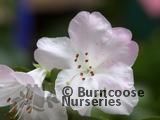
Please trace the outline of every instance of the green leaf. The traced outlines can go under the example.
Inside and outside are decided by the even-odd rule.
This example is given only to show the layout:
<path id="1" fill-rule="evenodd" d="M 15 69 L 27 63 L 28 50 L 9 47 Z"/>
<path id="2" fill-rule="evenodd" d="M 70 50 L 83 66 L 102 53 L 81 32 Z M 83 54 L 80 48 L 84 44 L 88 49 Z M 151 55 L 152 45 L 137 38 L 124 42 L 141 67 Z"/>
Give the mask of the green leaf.
<path id="1" fill-rule="evenodd" d="M 46 77 L 46 81 L 51 82 L 55 82 L 56 79 L 58 74 L 61 70 L 59 69 L 53 69 L 50 73 L 49 71 Z"/>
<path id="2" fill-rule="evenodd" d="M 41 66 L 39 64 L 35 63 L 33 63 L 33 65 L 35 68 L 39 68 Z"/>
<path id="3" fill-rule="evenodd" d="M 51 75 L 50 78 L 52 82 L 56 80 L 58 73 L 62 70 L 58 69 L 54 69 L 51 71 Z"/>
<path id="4" fill-rule="evenodd" d="M 160 116 L 153 116 L 153 117 L 142 119 L 143 120 L 160 120 Z"/>
<path id="5" fill-rule="evenodd" d="M 13 68 L 15 71 L 26 72 L 30 71 L 28 68 L 16 66 L 16 67 Z"/>
<path id="6" fill-rule="evenodd" d="M 55 85 L 55 81 L 57 77 L 58 73 L 62 70 L 54 69 L 50 72 L 49 71 L 43 83 L 43 89 L 49 91 L 53 93 L 55 93 L 54 89 Z"/>
<path id="7" fill-rule="evenodd" d="M 10 118 L 13 116 L 11 114 L 9 114 L 9 109 L 11 109 L 9 107 L 2 107 L 0 108 L 0 120 L 11 120 Z M 13 119 L 12 120 L 13 120 Z"/>
<path id="8" fill-rule="evenodd" d="M 70 108 L 67 109 L 68 115 L 68 120 L 101 120 L 93 117 L 80 116 L 77 111 L 74 111 Z"/>
<path id="9" fill-rule="evenodd" d="M 43 84 L 43 90 L 50 91 L 48 92 L 55 93 L 54 91 L 54 87 L 53 83 L 46 81 L 44 81 Z"/>
<path id="10" fill-rule="evenodd" d="M 110 120 L 109 117 L 109 115 L 98 109 L 94 108 L 92 110 L 91 116 L 92 114 L 92 117 L 96 118 L 100 120 Z"/>

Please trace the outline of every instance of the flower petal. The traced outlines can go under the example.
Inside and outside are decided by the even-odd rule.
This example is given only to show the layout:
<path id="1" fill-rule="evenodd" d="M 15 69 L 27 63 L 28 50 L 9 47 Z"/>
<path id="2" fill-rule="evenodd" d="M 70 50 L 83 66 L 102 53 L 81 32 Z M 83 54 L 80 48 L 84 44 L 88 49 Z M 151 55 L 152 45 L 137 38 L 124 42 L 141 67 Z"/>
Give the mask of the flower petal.
<path id="1" fill-rule="evenodd" d="M 65 109 L 59 106 L 55 106 L 54 104 L 54 106 L 51 110 L 51 108 L 48 108 L 47 104 L 45 104 L 45 111 L 42 112 L 40 111 L 33 110 L 31 114 L 26 113 L 26 114 L 23 115 L 23 119 L 26 120 L 67 120 L 68 118 L 67 119 L 67 114 Z"/>
<path id="2" fill-rule="evenodd" d="M 16 81 L 13 76 L 14 72 L 13 70 L 8 67 L 4 65 L 0 65 L 0 89 L 2 87 L 6 87 L 13 83 L 17 82 Z"/>
<path id="3" fill-rule="evenodd" d="M 66 86 L 70 86 L 72 88 L 73 92 L 73 93 L 70 97 L 70 98 L 75 100 L 76 99 L 80 99 L 83 97 L 79 97 L 78 92 L 80 87 L 82 87 L 88 90 L 93 90 L 98 89 L 98 87 L 97 80 L 96 82 L 93 78 L 93 80 L 90 78 L 83 81 L 81 77 L 79 72 L 75 70 L 69 69 L 67 69 L 62 71 L 58 74 L 55 85 L 55 89 L 57 97 L 61 102 L 62 103 L 63 103 L 62 98 L 65 95 L 61 94 L 63 93 L 63 88 L 64 90 Z M 85 108 L 83 107 L 87 107 L 83 104 L 81 105 L 79 104 L 75 106 L 71 104 L 70 106 L 75 110 L 79 110 Z M 91 99 L 94 97 L 90 97 L 84 96 L 83 99 Z M 68 104 L 63 104 L 66 105 Z"/>
<path id="4" fill-rule="evenodd" d="M 45 97 L 46 101 L 44 104 L 44 110 L 42 111 L 37 111 L 36 109 L 32 109 L 34 110 L 29 114 L 30 113 L 25 113 L 23 117 L 24 120 L 29 120 L 27 119 L 32 120 L 66 120 L 68 119 L 67 114 L 66 108 L 59 103 L 55 103 L 52 101 L 50 101 L 52 105 L 52 107 L 49 107 L 47 101 L 48 103 L 47 98 L 48 95 L 46 95 L 47 94 L 51 95 L 49 94 L 52 94 L 47 91 L 45 91 L 45 94 L 46 98 Z"/>
<path id="5" fill-rule="evenodd" d="M 47 120 L 68 120 L 67 113 L 67 112 L 64 106 L 63 106 L 59 103 L 60 104 L 51 103 L 53 104 L 53 108 L 48 108 L 48 105 L 46 104 L 44 105 L 45 109 L 45 113 L 44 113 L 47 117 L 43 117 L 43 115 L 41 115 L 41 118 L 45 118 L 46 119 L 47 118 L 49 119 Z M 45 119 L 42 119 L 43 120 Z"/>
<path id="6" fill-rule="evenodd" d="M 112 38 L 111 40 L 113 41 L 109 41 L 113 44 L 110 44 L 110 47 L 106 46 L 106 47 L 111 49 L 107 49 L 108 53 L 106 54 L 109 54 L 109 58 L 113 61 L 111 62 L 121 62 L 130 66 L 132 66 L 134 63 L 138 55 L 138 51 L 139 49 L 137 43 L 131 40 L 132 39 L 132 35 L 131 31 L 128 30 L 128 29 L 117 27 L 118 28 L 113 28 L 112 31 Z M 109 42 L 108 40 L 107 42 Z"/>
<path id="7" fill-rule="evenodd" d="M 14 71 L 13 70 L 7 66 L 5 65 L 1 65 L 0 63 L 0 72 L 10 73 Z"/>
<path id="8" fill-rule="evenodd" d="M 12 99 L 16 98 L 18 95 L 19 97 L 20 91 L 24 89 L 24 87 L 17 82 L 17 84 L 15 81 L 14 85 L 12 82 L 12 85 L 2 88 L 0 88 L 0 107 L 6 106 L 12 104 L 10 101 L 12 101 Z"/>
<path id="9" fill-rule="evenodd" d="M 119 64 L 115 64 L 111 67 L 105 70 L 100 70 L 99 73 L 96 74 L 94 78 L 95 79 L 98 81 L 99 81 L 99 86 L 101 86 L 101 88 L 99 89 L 114 90 L 122 90 L 120 91 L 127 90 L 135 90 L 134 85 L 133 77 L 133 73 L 132 69 L 128 66 L 124 64 L 120 63 Z M 106 106 L 104 105 L 97 107 L 104 111 L 113 114 L 125 114 L 127 115 L 131 113 L 133 109 L 136 105 L 138 101 L 138 97 L 119 97 L 121 98 L 112 97 L 114 98 L 107 96 L 107 99 L 115 99 L 113 100 L 120 99 L 122 103 L 122 105 L 120 106 Z"/>
<path id="10" fill-rule="evenodd" d="M 105 106 L 105 104 L 103 101 L 101 106 L 98 106 L 99 109 L 107 113 L 114 114 L 128 115 L 132 112 L 134 107 L 137 105 L 138 101 L 138 96 L 132 97 L 131 96 L 127 97 L 122 96 L 120 97 L 111 97 L 107 96 L 108 101 L 109 100 L 113 99 L 115 101 L 115 105 L 111 105 L 113 106 L 109 105 Z M 119 101 L 121 104 L 117 106 L 116 104 L 117 99 L 119 99 Z M 134 86 L 133 88 L 127 90 L 131 91 L 136 89 L 134 88 Z M 103 99 L 104 101 L 104 98 L 100 98 L 102 97 L 98 98 L 99 99 Z"/>
<path id="11" fill-rule="evenodd" d="M 118 50 L 116 51 L 117 50 L 113 51 L 117 53 L 114 54 L 113 52 L 114 56 L 111 57 L 114 57 L 110 59 L 113 59 L 113 63 L 114 61 L 117 62 L 121 62 L 127 65 L 132 66 L 134 63 L 138 55 L 138 51 L 139 49 L 137 43 L 133 41 L 131 41 L 125 46 L 121 46 L 121 49 L 120 47 L 116 49 Z"/>
<path id="12" fill-rule="evenodd" d="M 109 67 L 106 69 L 101 69 L 97 70 L 95 74 L 97 74 L 92 78 L 95 79 L 99 82 L 99 87 L 100 85 L 103 90 L 103 88 L 110 89 L 128 89 L 132 88 L 134 84 L 133 77 L 133 73 L 132 68 L 124 64 L 121 63 L 115 64 L 110 67 Z"/>
<path id="13" fill-rule="evenodd" d="M 107 33 L 110 29 L 111 31 L 111 26 L 109 22 L 105 19 L 105 17 L 98 12 L 94 12 L 90 14 L 91 13 L 87 12 L 84 11 L 77 14 L 71 21 L 69 25 L 69 30 L 68 28 L 69 35 L 75 48 L 82 50 L 84 52 L 90 52 L 89 50 L 95 49 L 94 45 L 95 47 L 97 43 L 97 42 L 101 41 L 106 35 L 106 31 Z"/>
<path id="14" fill-rule="evenodd" d="M 43 81 L 44 80 L 47 73 L 47 71 L 46 70 L 41 68 L 36 68 L 38 69 L 35 69 L 27 73 L 28 74 L 33 78 L 35 84 L 39 86 L 37 87 L 40 87 L 41 89 Z"/>
<path id="15" fill-rule="evenodd" d="M 112 27 L 112 31 L 116 36 L 116 37 L 122 40 L 130 41 L 132 39 L 132 35 L 131 31 L 125 28 L 117 27 L 113 28 Z"/>
<path id="16" fill-rule="evenodd" d="M 78 110 L 79 114 L 82 116 L 91 116 L 91 114 L 92 106 L 87 107 L 87 106 L 83 108 Z"/>
<path id="17" fill-rule="evenodd" d="M 24 77 L 21 75 L 26 73 L 17 73 L 13 71 L 13 70 L 8 67 L 4 65 L 0 65 L 0 95 L 1 93 L 0 98 L 0 106 L 5 106 L 13 103 L 9 102 L 14 98 L 18 96 L 19 96 L 21 90 L 25 88 L 24 87 L 23 85 L 25 84 L 20 84 L 23 82 L 19 82 L 21 78 L 23 80 L 26 82 L 28 82 L 24 80 L 28 80 L 24 78 L 26 78 L 26 74 L 25 76 L 24 74 L 25 77 Z M 31 79 L 33 78 L 28 78 Z"/>
<path id="18" fill-rule="evenodd" d="M 128 44 L 129 50 L 129 55 L 127 59 L 126 57 L 126 62 L 127 64 L 132 66 L 134 63 L 138 55 L 139 48 L 137 43 L 133 41 Z"/>
<path id="19" fill-rule="evenodd" d="M 50 70 L 54 68 L 60 68 L 58 69 L 65 68 L 69 68 L 71 64 L 70 64 L 72 52 L 73 52 L 70 41 L 67 37 L 60 37 L 58 38 L 41 38 L 37 43 L 38 48 L 35 52 L 34 56 L 36 61 L 43 67 L 48 70 Z"/>
<path id="20" fill-rule="evenodd" d="M 106 52 L 105 55 L 103 52 L 102 56 L 103 55 L 106 57 L 102 57 L 104 58 L 98 63 L 96 67 L 108 67 L 112 65 L 113 64 L 119 63 L 120 62 L 129 66 L 132 66 L 134 63 L 138 55 L 138 46 L 136 42 L 123 39 L 124 40 L 122 40 L 118 38 L 116 38 L 109 40 L 105 41 L 105 42 L 103 47 Z"/>
<path id="21" fill-rule="evenodd" d="M 132 66 L 137 57 L 138 53 L 138 46 L 135 42 L 131 41 L 132 37 L 132 33 L 127 29 L 118 27 L 112 29 L 110 23 L 106 20 L 104 16 L 97 12 L 90 13 L 86 12 L 80 12 L 79 14 L 74 17 L 70 23 L 69 28 L 69 34 L 72 42 L 75 47 L 75 49 L 79 49 L 83 54 L 88 51 L 89 55 L 89 58 L 92 64 L 94 64 L 96 68 L 99 64 L 100 65 L 104 66 L 104 62 L 106 64 L 111 64 L 119 61 L 124 63 L 130 66 Z"/>
<path id="22" fill-rule="evenodd" d="M 33 78 L 29 75 L 27 73 L 21 72 L 15 72 L 14 75 L 15 79 L 22 85 L 24 86 L 31 85 L 33 87 L 35 83 L 34 82 Z"/>

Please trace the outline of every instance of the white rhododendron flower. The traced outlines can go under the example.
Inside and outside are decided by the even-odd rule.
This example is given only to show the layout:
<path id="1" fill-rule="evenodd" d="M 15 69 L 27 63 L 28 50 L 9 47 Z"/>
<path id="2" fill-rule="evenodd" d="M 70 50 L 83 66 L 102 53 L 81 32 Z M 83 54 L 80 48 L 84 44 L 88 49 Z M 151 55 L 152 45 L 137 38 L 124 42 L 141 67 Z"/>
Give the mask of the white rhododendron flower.
<path id="1" fill-rule="evenodd" d="M 108 90 L 112 89 L 125 90 L 134 90 L 134 83 L 132 67 L 137 57 L 138 53 L 138 46 L 136 42 L 132 41 L 132 36 L 131 32 L 127 29 L 119 27 L 113 28 L 106 18 L 98 12 L 88 13 L 90 12 L 81 12 L 73 18 L 70 23 L 68 31 L 69 33 L 69 37 L 47 38 L 41 38 L 37 44 L 38 48 L 35 52 L 35 60 L 40 64 L 42 68 L 49 70 L 56 68 L 63 69 L 57 76 L 55 88 L 57 96 L 62 101 L 62 89 L 66 86 L 71 86 L 73 89 L 73 93 L 72 98 L 77 98 L 77 88 L 80 86 L 90 90 L 95 90 L 104 89 Z M 130 114 L 138 101 L 138 96 L 130 98 L 130 97 L 121 97 L 122 105 L 118 107 L 116 106 L 98 106 L 98 108 L 106 112 L 116 114 Z M 78 110 L 80 114 L 85 115 L 90 115 L 91 106 L 87 107 L 83 106 L 72 106 L 73 110 Z M 88 99 L 93 99 L 92 97 Z"/>
<path id="2" fill-rule="evenodd" d="M 44 69 L 38 68 L 28 73 L 20 72 L 16 72 L 4 65 L 0 65 L 0 107 L 2 107 L 10 105 L 11 107 L 10 111 L 8 112 L 12 115 L 13 113 L 13 118 L 18 118 L 18 120 L 22 119 L 25 120 L 42 120 L 44 119 L 40 119 L 45 115 L 47 115 L 46 120 L 53 120 L 54 117 L 58 118 L 59 120 L 65 117 L 61 117 L 62 113 L 55 111 L 55 114 L 58 116 L 53 116 L 54 112 L 53 114 L 51 114 L 47 111 L 52 111 L 53 113 L 55 109 L 52 109 L 47 106 L 44 107 L 44 106 L 46 99 L 44 93 L 41 88 L 43 80 L 44 80 L 46 73 L 46 72 Z M 31 119 L 27 119 L 28 117 L 33 118 Z"/>
<path id="3" fill-rule="evenodd" d="M 39 110 L 40 111 L 35 110 L 34 109 L 32 113 L 28 113 L 26 112 L 23 118 L 25 120 L 66 120 L 68 119 L 67 114 L 66 108 L 60 103 L 57 100 L 55 95 L 50 93 L 51 92 L 45 91 L 44 91 L 44 102 L 43 106 L 44 105 L 43 109 Z M 41 101 L 43 100 L 42 98 L 41 98 L 38 99 Z"/>

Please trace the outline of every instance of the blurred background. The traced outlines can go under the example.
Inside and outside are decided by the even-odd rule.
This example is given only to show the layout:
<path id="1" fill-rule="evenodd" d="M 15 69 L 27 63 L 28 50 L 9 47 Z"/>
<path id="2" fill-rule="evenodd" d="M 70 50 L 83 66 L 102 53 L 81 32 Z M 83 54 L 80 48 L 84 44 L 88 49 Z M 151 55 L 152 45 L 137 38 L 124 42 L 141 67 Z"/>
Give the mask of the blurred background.
<path id="1" fill-rule="evenodd" d="M 139 103 L 130 116 L 109 115 L 97 110 L 93 110 L 92 114 L 93 118 L 90 119 L 103 120 L 160 120 L 160 67 L 160 4 L 160 0 L 18 0 L 14 1 L 10 0 L 0 0 L 0 64 L 4 64 L 8 65 L 13 68 L 18 67 L 24 66 L 24 68 L 32 68 L 32 64 L 34 61 L 33 56 L 33 52 L 36 47 L 36 41 L 40 38 L 44 36 L 51 37 L 63 36 L 68 35 L 67 31 L 70 20 L 80 11 L 84 10 L 91 11 L 98 11 L 102 13 L 111 23 L 115 27 L 123 27 L 127 28 L 131 30 L 133 34 L 133 39 L 140 45 L 140 50 L 138 58 L 134 66 L 133 66 L 135 78 L 135 85 L 137 89 L 141 89 L 145 91 L 145 96 L 141 98 Z M 6 110 L 7 108 L 3 109 L 0 109 L 0 120 L 8 120 Z M 77 115 L 77 113 L 70 113 L 69 116 L 69 120 L 74 120 L 76 119 L 85 120 L 88 118 L 83 118 Z"/>

